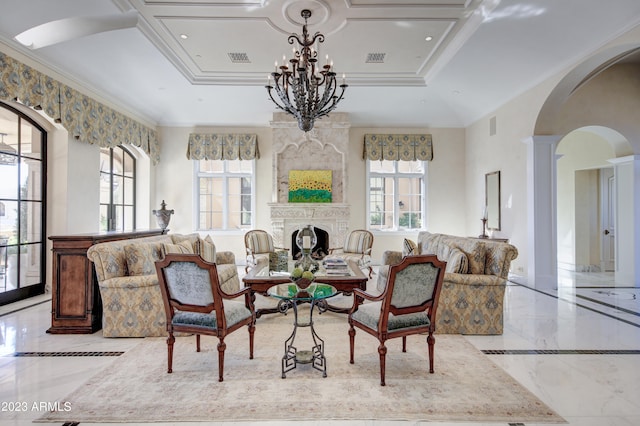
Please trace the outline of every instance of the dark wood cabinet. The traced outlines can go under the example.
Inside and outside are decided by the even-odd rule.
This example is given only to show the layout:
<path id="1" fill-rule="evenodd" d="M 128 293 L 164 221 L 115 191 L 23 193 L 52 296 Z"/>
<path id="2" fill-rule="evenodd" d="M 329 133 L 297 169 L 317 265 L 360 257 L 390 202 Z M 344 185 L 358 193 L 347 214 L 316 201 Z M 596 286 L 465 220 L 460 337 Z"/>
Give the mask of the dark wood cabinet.
<path id="1" fill-rule="evenodd" d="M 54 334 L 91 334 L 101 329 L 102 311 L 102 304 L 98 287 L 98 283 L 92 262 L 87 257 L 87 250 L 93 245 L 98 243 L 160 235 L 166 232 L 161 229 L 123 232 L 107 232 L 92 234 L 80 234 L 48 237 L 53 243 L 52 311 L 51 327 L 46 332 Z"/>

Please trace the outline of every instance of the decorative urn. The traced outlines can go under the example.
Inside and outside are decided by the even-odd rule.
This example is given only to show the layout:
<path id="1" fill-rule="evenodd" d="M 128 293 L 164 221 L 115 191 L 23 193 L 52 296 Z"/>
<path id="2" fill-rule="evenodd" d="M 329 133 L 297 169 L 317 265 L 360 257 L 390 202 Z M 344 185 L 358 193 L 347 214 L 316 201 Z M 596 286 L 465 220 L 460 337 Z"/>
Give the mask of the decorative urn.
<path id="1" fill-rule="evenodd" d="M 170 220 L 172 214 L 174 214 L 174 209 L 170 210 L 166 209 L 166 204 L 164 199 L 161 204 L 161 209 L 157 210 L 153 210 L 153 213 L 156 217 L 157 223 L 160 228 L 164 230 L 168 227 Z"/>

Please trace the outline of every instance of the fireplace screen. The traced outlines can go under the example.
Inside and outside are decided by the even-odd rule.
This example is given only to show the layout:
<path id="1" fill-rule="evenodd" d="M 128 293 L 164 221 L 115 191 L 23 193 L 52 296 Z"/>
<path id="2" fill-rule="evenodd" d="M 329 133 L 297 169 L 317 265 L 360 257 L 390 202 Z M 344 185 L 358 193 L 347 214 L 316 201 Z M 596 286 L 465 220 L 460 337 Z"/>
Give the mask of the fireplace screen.
<path id="1" fill-rule="evenodd" d="M 316 245 L 312 248 L 311 256 L 313 259 L 320 260 L 324 258 L 328 254 L 329 248 L 329 236 L 327 232 L 317 227 L 314 227 L 314 231 L 316 235 L 317 241 Z M 298 233 L 298 229 L 292 233 L 291 240 L 291 251 L 292 257 L 295 261 L 301 257 L 301 252 L 300 248 L 296 245 L 296 238 Z"/>

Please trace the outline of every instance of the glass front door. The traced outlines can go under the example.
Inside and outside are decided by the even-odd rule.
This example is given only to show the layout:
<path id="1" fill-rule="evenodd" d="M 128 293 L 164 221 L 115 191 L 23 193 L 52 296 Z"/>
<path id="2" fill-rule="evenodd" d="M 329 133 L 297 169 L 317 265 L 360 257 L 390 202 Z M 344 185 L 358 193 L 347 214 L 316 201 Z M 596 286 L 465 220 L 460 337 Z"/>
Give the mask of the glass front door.
<path id="1" fill-rule="evenodd" d="M 44 293 L 45 273 L 45 231 L 44 227 L 45 205 L 45 190 L 46 134 L 43 129 L 25 115 L 5 104 L 0 104 L 0 306 L 38 294 Z"/>

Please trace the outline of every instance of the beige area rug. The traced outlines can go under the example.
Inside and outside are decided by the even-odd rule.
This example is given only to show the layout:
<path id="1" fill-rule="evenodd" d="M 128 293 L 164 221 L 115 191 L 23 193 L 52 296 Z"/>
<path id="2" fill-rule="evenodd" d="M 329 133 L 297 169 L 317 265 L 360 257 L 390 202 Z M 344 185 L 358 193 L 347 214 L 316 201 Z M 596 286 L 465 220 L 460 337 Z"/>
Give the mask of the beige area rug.
<path id="1" fill-rule="evenodd" d="M 257 320 L 254 360 L 248 359 L 248 333 L 241 329 L 227 337 L 224 382 L 217 381 L 217 338 L 202 336 L 203 352 L 195 353 L 195 336 L 177 338 L 172 375 L 166 372 L 166 343 L 164 338 L 148 338 L 124 354 L 78 389 L 60 401 L 70 403 L 71 411 L 47 413 L 36 422 L 98 422 L 314 420 L 387 420 L 566 423 L 563 419 L 463 338 L 455 335 L 436 335 L 435 373 L 429 375 L 426 336 L 413 336 L 408 339 L 408 352 L 401 353 L 401 338 L 388 341 L 386 387 L 379 386 L 379 362 L 376 339 L 360 330 L 356 336 L 355 364 L 349 364 L 348 326 L 344 315 L 325 313 L 315 317 L 316 330 L 325 341 L 328 377 L 307 365 L 300 365 L 281 379 L 281 361 L 285 340 L 292 331 L 293 315 L 267 315 Z M 296 344 L 299 350 L 309 349 L 309 328 L 299 328 Z"/>

